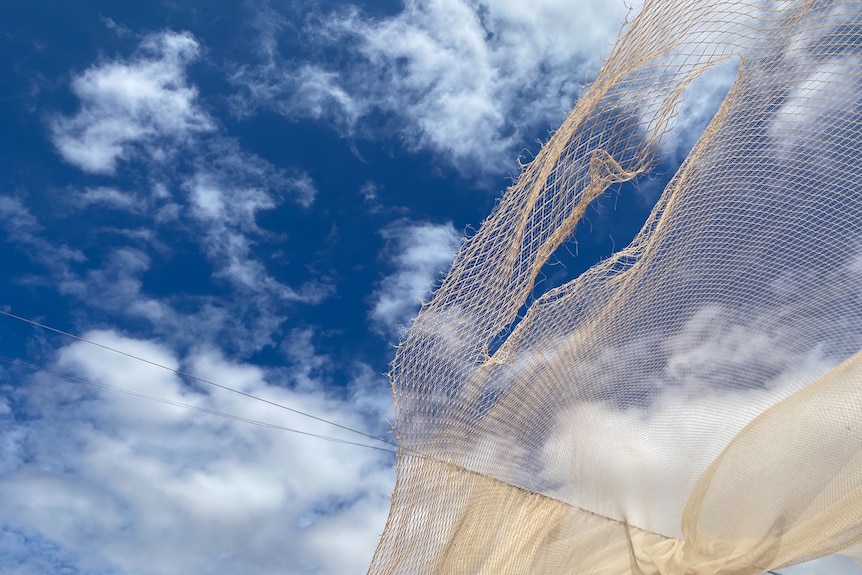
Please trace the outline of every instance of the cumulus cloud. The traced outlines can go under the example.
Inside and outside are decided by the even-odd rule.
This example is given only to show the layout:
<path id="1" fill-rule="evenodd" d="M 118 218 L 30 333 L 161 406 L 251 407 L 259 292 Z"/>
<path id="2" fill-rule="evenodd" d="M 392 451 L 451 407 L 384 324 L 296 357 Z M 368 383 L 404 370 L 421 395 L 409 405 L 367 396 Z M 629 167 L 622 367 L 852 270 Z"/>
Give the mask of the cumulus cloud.
<path id="1" fill-rule="evenodd" d="M 138 56 L 130 61 L 116 61 L 95 65 L 74 78 L 71 91 L 82 101 L 79 111 L 71 117 L 57 116 L 51 123 L 52 140 L 58 151 L 65 160 L 86 172 L 113 174 L 118 160 L 130 158 L 136 149 L 143 149 L 148 156 L 158 160 L 169 154 L 173 143 L 184 140 L 191 134 L 214 130 L 214 121 L 197 105 L 197 90 L 186 82 L 185 67 L 199 56 L 200 48 L 197 41 L 188 33 L 163 32 L 149 36 L 141 43 Z"/>
<path id="2" fill-rule="evenodd" d="M 394 475 L 389 454 L 309 438 L 191 411 L 58 377 L 61 372 L 190 405 L 317 433 L 345 437 L 344 431 L 228 392 L 181 379 L 175 374 L 79 342 L 60 348 L 49 370 L 30 377 L 15 392 L 15 400 L 23 407 L 16 444 L 12 467 L 0 477 L 0 511 L 5 521 L 0 537 L 0 548 L 13 551 L 30 567 L 56 559 L 83 571 L 129 572 L 168 575 L 191 573 L 363 573 L 385 520 Z M 261 368 L 228 360 L 214 349 L 203 346 L 182 357 L 165 345 L 104 330 L 86 333 L 86 337 L 175 368 L 181 367 L 239 390 L 358 428 L 373 426 L 382 414 L 372 411 L 358 415 L 349 396 L 328 395 L 320 389 L 300 389 Z M 38 562 L 39 540 L 47 552 Z M 14 415 L 0 413 L 0 424 Z M 388 395 L 385 386 L 376 393 Z"/>
<path id="3" fill-rule="evenodd" d="M 519 334 L 518 342 L 538 338 L 528 349 L 506 349 L 507 358 L 494 382 L 516 397 L 526 381 L 569 406 L 558 410 L 548 438 L 517 437 L 517 443 L 543 442 L 546 484 L 529 477 L 530 484 L 550 486 L 556 497 L 597 513 L 620 519 L 659 533 L 679 537 L 679 517 L 698 477 L 748 423 L 785 397 L 806 387 L 858 351 L 858 340 L 848 339 L 844 329 L 828 329 L 837 319 L 823 320 L 824 302 L 856 318 L 859 306 L 849 303 L 859 278 L 855 253 L 839 268 L 833 268 L 812 283 L 802 280 L 806 267 L 774 274 L 783 280 L 773 288 L 783 296 L 777 301 L 768 291 L 755 310 L 742 311 L 739 305 L 693 304 L 684 298 L 660 312 L 661 320 L 622 313 L 608 316 L 607 327 L 594 331 L 577 328 L 555 335 L 546 327 L 565 315 L 566 304 L 540 306 L 528 324 L 531 332 Z M 519 406 L 519 414 L 546 417 L 551 406 L 537 400 L 533 406 Z M 610 333 L 626 333 L 621 343 Z M 776 327 L 775 317 L 788 318 Z M 668 301 L 663 295 L 654 301 Z M 793 283 L 786 276 L 797 276 Z"/>
<path id="4" fill-rule="evenodd" d="M 792 366 L 781 376 L 787 381 L 771 382 L 766 389 L 695 393 L 691 390 L 672 389 L 647 408 L 622 410 L 603 404 L 581 403 L 560 413 L 554 431 L 545 447 L 548 465 L 546 478 L 555 483 L 566 483 L 554 495 L 597 513 L 629 521 L 634 525 L 670 536 L 680 537 L 680 516 L 695 483 L 706 468 L 741 430 L 765 408 L 776 403 L 808 381 L 807 376 L 828 366 L 821 358 L 811 357 L 800 366 Z M 709 358 L 714 359 L 717 353 L 710 351 Z"/>
<path id="5" fill-rule="evenodd" d="M 369 315 L 376 328 L 387 335 L 397 335 L 402 328 L 418 310 L 423 299 L 428 296 L 439 276 L 451 263 L 462 237 L 450 224 L 401 222 L 386 229 L 381 233 L 391 246 L 382 256 L 392 262 L 393 271 L 381 280 L 379 287 L 372 297 L 372 307 Z"/>
<path id="6" fill-rule="evenodd" d="M 437 0 L 430 2 L 407 0 L 398 14 L 382 18 L 366 17 L 356 6 L 323 15 L 304 32 L 314 47 L 331 51 L 347 49 L 356 54 L 347 66 L 336 66 L 317 59 L 296 64 L 280 55 L 278 17 L 266 18 L 266 26 L 259 26 L 261 65 L 238 68 L 232 79 L 239 90 L 234 100 L 239 113 L 251 113 L 258 107 L 273 109 L 290 117 L 308 117 L 330 121 L 344 133 L 375 132 L 362 121 L 377 111 L 397 118 L 398 133 L 410 148 L 433 151 L 465 173 L 511 167 L 520 146 L 558 124 L 573 105 L 583 83 L 598 71 L 598 57 L 608 51 L 627 13 L 623 2 L 610 3 L 598 0 L 579 3 L 577 9 L 559 0 L 542 0 L 525 4 L 517 1 Z"/>

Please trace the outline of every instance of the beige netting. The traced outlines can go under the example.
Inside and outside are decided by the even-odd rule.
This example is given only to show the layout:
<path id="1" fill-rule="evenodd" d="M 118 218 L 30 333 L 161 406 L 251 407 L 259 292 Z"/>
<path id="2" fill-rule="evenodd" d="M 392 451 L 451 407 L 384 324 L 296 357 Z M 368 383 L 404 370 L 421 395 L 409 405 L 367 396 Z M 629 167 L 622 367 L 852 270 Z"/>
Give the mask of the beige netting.
<path id="1" fill-rule="evenodd" d="M 370 570 L 371 574 L 755 574 L 846 549 L 862 542 L 862 206 L 858 186 L 862 176 L 862 4 L 858 1 L 653 1 L 627 26 L 604 69 L 557 132 L 507 193 L 476 235 L 463 245 L 445 281 L 411 326 L 397 352 L 392 372 L 400 455 L 390 517 Z M 723 103 L 631 245 L 573 281 L 542 295 L 518 318 L 542 266 L 572 232 L 590 203 L 615 183 L 649 176 L 668 149 L 687 88 L 717 63 L 738 62 L 735 80 Z"/>

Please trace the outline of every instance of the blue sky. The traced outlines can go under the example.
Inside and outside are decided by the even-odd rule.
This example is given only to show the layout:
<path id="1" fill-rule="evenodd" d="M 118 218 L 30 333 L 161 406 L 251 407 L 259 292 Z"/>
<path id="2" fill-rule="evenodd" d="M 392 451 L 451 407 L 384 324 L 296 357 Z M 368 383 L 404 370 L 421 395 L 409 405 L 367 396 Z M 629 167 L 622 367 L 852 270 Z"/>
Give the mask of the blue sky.
<path id="1" fill-rule="evenodd" d="M 334 3 L 320 2 L 166 2 L 13 2 L 0 25 L 0 221 L 2 273 L 0 309 L 237 390 L 375 435 L 390 437 L 391 403 L 386 371 L 401 331 L 446 268 L 464 235 L 477 228 L 517 171 L 517 157 L 527 161 L 575 102 L 585 81 L 594 76 L 627 11 L 622 2 L 542 0 Z M 364 573 L 385 521 L 394 475 L 393 455 L 219 417 L 211 411 L 362 443 L 374 442 L 323 423 L 13 319 L 0 318 L 0 572 L 17 574 Z M 733 77 L 721 70 L 697 85 L 659 178 L 605 195 L 553 264 L 547 267 L 537 291 L 565 282 L 629 242 Z M 185 408 L 119 392 L 104 385 L 184 404 Z"/>

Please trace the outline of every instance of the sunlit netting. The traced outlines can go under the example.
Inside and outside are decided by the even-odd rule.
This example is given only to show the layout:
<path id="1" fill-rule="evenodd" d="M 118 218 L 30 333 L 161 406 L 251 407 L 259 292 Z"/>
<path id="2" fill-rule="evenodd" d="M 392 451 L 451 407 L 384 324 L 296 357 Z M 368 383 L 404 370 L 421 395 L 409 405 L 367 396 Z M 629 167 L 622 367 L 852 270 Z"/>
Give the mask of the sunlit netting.
<path id="1" fill-rule="evenodd" d="M 862 542 L 862 143 L 862 3 L 857 1 L 655 1 L 648 2 L 625 30 L 603 70 L 562 125 L 476 234 L 464 244 L 443 284 L 415 320 L 398 350 L 392 372 L 400 454 L 390 516 L 372 565 L 371 574 L 572 574 L 753 575 L 847 549 Z M 591 202 L 613 184 L 650 176 L 667 151 L 687 87 L 722 61 L 739 63 L 731 90 L 631 245 L 570 283 L 530 300 L 539 270 L 574 230 Z"/>

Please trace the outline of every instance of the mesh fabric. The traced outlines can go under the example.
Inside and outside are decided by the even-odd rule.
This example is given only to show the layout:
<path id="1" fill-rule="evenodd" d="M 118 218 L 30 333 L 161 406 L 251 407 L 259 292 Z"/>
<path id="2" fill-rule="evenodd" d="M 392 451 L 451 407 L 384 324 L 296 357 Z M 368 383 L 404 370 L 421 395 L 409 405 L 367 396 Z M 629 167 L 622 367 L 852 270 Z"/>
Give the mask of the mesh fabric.
<path id="1" fill-rule="evenodd" d="M 678 575 L 757 574 L 862 544 L 862 206 L 858 188 L 862 172 L 862 5 L 857 1 L 650 1 L 627 25 L 604 68 L 560 128 L 510 188 L 476 234 L 464 243 L 440 288 L 415 319 L 397 351 L 391 373 L 399 444 L 398 478 L 389 518 L 369 574 L 513 574 Z M 571 282 L 531 299 L 537 275 L 556 249 L 570 237 L 591 203 L 614 184 L 649 177 L 668 154 L 668 143 L 678 136 L 682 99 L 700 76 L 727 60 L 737 64 L 735 79 L 720 108 L 664 191 L 640 233 L 630 245 Z"/>

